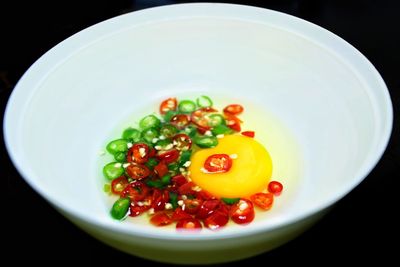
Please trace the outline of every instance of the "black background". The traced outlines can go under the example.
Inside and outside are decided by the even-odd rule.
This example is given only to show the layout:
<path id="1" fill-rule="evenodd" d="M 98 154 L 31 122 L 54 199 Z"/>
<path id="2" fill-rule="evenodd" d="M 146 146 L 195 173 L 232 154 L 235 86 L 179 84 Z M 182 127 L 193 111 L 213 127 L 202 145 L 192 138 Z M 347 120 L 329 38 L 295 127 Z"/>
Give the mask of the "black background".
<path id="1" fill-rule="evenodd" d="M 271 252 L 239 262 L 241 264 L 287 264 L 293 261 L 297 264 L 321 265 L 328 262 L 333 264 L 364 263 L 379 263 L 398 262 L 395 257 L 400 224 L 395 219 L 399 211 L 398 188 L 400 151 L 399 138 L 400 80 L 400 44 L 398 38 L 400 34 L 400 1 L 325 1 L 277 0 L 260 2 L 253 1 L 231 1 L 231 3 L 238 3 L 264 7 L 291 14 L 319 25 L 342 37 L 364 54 L 378 70 L 388 86 L 393 103 L 395 120 L 392 136 L 388 147 L 382 159 L 368 177 L 349 195 L 340 201 L 330 213 L 311 229 L 295 240 Z M 148 261 L 122 253 L 100 243 L 77 228 L 51 208 L 43 199 L 28 186 L 15 170 L 6 153 L 2 137 L 1 154 L 1 176 L 6 183 L 7 195 L 2 204 L 1 217 L 6 226 L 3 231 L 6 237 L 2 243 L 7 245 L 5 259 L 16 263 L 23 258 L 28 260 L 29 264 L 55 263 L 95 265 L 99 263 L 106 263 L 120 265 L 150 265 Z M 54 1 L 50 3 L 37 1 L 12 1 L 12 5 L 3 0 L 1 8 L 0 69 L 1 110 L 3 113 L 8 98 L 16 82 L 32 63 L 49 49 L 67 37 L 91 25 L 120 14 L 156 5 L 187 2 L 191 1 Z M 14 252 L 21 257 L 11 256 Z M 58 150 L 62 153 L 62 144 Z"/>

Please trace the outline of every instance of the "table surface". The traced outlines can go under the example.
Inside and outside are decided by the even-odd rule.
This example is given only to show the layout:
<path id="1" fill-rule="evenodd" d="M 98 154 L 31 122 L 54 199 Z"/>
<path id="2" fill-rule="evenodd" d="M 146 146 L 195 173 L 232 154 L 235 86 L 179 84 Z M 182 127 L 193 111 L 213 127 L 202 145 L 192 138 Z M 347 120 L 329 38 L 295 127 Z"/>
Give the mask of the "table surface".
<path id="1" fill-rule="evenodd" d="M 316 265 L 323 259 L 335 264 L 371 262 L 376 260 L 382 264 L 390 262 L 395 259 L 395 247 L 388 244 L 391 240 L 397 242 L 399 224 L 396 225 L 395 215 L 399 210 L 397 195 L 400 153 L 399 136 L 400 81 L 399 76 L 400 55 L 399 50 L 400 22 L 399 17 L 400 1 L 329 1 L 273 0 L 260 4 L 255 1 L 230 1 L 236 3 L 259 6 L 288 13 L 322 26 L 343 38 L 363 53 L 379 71 L 388 86 L 393 102 L 395 119 L 393 132 L 388 148 L 377 166 L 361 184 L 337 204 L 332 211 L 313 227 L 298 238 L 275 250 L 240 262 L 240 264 L 279 263 L 291 263 L 293 259 L 300 264 Z M 147 265 L 151 262 L 122 253 L 99 242 L 77 228 L 59 214 L 25 183 L 13 166 L 6 154 L 2 137 L 1 154 L 1 176 L 7 183 L 6 211 L 1 216 L 6 222 L 6 241 L 2 243 L 8 245 L 5 256 L 15 261 L 10 252 L 17 252 L 31 264 L 47 262 L 49 254 L 56 260 L 66 264 L 129 263 Z M 6 3 L 2 17 L 2 29 L 0 49 L 0 102 L 3 113 L 8 98 L 17 81 L 33 62 L 54 45 L 76 32 L 96 23 L 123 13 L 161 4 L 189 2 L 191 1 L 113 1 L 100 0 L 92 2 L 88 1 L 55 1 L 51 4 L 34 1 L 12 1 L 12 6 Z"/>

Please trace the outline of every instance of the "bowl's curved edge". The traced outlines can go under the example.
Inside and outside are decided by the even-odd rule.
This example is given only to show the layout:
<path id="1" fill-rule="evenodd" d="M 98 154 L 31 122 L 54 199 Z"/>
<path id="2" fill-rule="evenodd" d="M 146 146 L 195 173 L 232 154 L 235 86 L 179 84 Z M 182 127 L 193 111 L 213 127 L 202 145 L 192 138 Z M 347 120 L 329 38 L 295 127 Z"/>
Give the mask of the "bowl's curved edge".
<path id="1" fill-rule="evenodd" d="M 325 203 L 321 203 L 312 209 L 300 214 L 295 214 L 284 221 L 271 226 L 267 229 L 263 227 L 253 227 L 247 231 L 211 233 L 201 237 L 207 239 L 230 238 L 239 237 L 243 235 L 260 233 L 266 230 L 271 230 L 294 223 L 312 215 L 332 205 L 357 186 L 376 165 L 387 147 L 391 134 L 393 122 L 393 109 L 389 93 L 383 79 L 373 65 L 356 49 L 340 37 L 314 24 L 290 15 L 275 11 L 254 7 L 229 4 L 192 3 L 157 7 L 119 16 L 94 25 L 70 37 L 50 50 L 31 66 L 16 85 L 8 101 L 4 115 L 3 129 L 6 148 L 15 167 L 30 186 L 47 200 L 59 209 L 64 210 L 81 218 L 88 223 L 101 226 L 106 229 L 122 233 L 127 232 L 131 228 L 119 227 L 112 223 L 106 223 L 87 216 L 83 213 L 78 213 L 59 201 L 46 191 L 35 184 L 29 177 L 36 177 L 26 167 L 18 149 L 17 137 L 18 133 L 18 127 L 11 127 L 13 119 L 17 118 L 21 120 L 23 112 L 27 105 L 18 106 L 23 95 L 29 93 L 28 89 L 33 89 L 24 85 L 34 81 L 36 85 L 58 65 L 63 58 L 58 52 L 62 49 L 62 45 L 66 45 L 69 54 L 80 48 L 90 37 L 102 32 L 106 33 L 111 29 L 107 23 L 116 24 L 119 20 L 124 21 L 131 16 L 140 16 L 145 17 L 153 12 L 162 13 L 174 9 L 174 13 L 190 10 L 198 15 L 212 7 L 215 13 L 224 12 L 228 9 L 236 11 L 229 14 L 243 14 L 254 19 L 259 18 L 266 14 L 276 19 L 275 23 L 281 23 L 285 20 L 290 22 L 290 26 L 296 30 L 296 25 L 302 29 L 306 28 L 310 31 L 319 30 L 325 38 L 338 40 L 342 46 L 355 51 L 358 58 L 368 65 L 369 72 L 373 73 L 373 78 L 379 81 L 386 109 L 386 125 L 376 151 L 351 187 L 336 196 Z M 186 235 L 178 236 L 174 234 L 169 235 L 161 232 L 145 233 L 139 230 L 134 232 L 135 235 L 156 238 L 165 238 L 173 240 L 185 239 L 189 240 L 199 238 L 199 235 Z M 51 65 L 50 70 L 46 68 Z M 17 121 L 18 125 L 22 121 Z M 187 12 L 183 13 L 188 16 Z"/>

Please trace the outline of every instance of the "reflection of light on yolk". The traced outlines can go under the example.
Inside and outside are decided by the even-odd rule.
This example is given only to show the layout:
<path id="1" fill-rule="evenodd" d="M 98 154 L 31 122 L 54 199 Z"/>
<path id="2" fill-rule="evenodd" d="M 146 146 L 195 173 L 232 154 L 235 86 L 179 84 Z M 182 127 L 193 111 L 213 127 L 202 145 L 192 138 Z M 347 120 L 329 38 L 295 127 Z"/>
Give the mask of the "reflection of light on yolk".
<path id="1" fill-rule="evenodd" d="M 238 135 L 230 135 L 218 140 L 219 144 L 215 148 L 201 149 L 194 154 L 191 159 L 190 171 L 192 180 L 203 189 L 216 196 L 221 197 L 233 198 L 240 197 L 248 197 L 253 194 L 260 192 L 266 188 L 272 173 L 272 162 L 268 152 L 263 146 L 252 138 Z M 236 159 L 235 155 L 232 160 L 232 167 L 228 172 L 222 173 L 206 173 L 202 169 L 207 158 L 214 154 L 238 155 Z"/>

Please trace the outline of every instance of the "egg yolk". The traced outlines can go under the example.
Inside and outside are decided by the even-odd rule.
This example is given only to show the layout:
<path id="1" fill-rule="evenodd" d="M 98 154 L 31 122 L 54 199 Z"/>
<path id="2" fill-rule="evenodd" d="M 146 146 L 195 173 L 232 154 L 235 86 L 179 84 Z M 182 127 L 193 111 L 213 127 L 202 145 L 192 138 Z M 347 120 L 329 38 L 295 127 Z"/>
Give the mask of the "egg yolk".
<path id="1" fill-rule="evenodd" d="M 191 159 L 191 164 L 189 168 L 193 182 L 200 186 L 201 188 L 218 197 L 233 198 L 244 197 L 248 197 L 253 194 L 258 193 L 265 189 L 269 181 L 272 174 L 272 163 L 270 155 L 264 147 L 258 142 L 252 138 L 239 135 L 229 135 L 219 139 L 219 145 L 213 148 L 202 149 L 194 153 Z M 227 172 L 221 173 L 208 173 L 204 168 L 204 164 L 207 158 L 215 154 L 225 154 L 230 155 L 232 162 L 232 166 Z"/>

